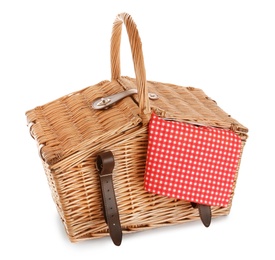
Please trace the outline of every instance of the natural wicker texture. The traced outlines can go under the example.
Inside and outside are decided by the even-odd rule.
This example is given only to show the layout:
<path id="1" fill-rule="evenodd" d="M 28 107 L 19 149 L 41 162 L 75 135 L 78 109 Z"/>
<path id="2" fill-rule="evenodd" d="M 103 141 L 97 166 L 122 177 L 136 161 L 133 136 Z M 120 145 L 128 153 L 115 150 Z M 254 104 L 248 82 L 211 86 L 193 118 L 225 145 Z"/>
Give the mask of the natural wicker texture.
<path id="1" fill-rule="evenodd" d="M 191 121 L 200 124 L 232 129 L 241 137 L 243 147 L 247 137 L 247 129 L 226 113 L 200 89 L 156 82 L 146 81 L 145 71 L 140 40 L 136 26 L 129 14 L 119 14 L 115 20 L 111 42 L 111 67 L 112 81 L 105 81 L 60 98 L 54 101 L 26 112 L 31 134 L 37 142 L 44 167 L 55 203 L 66 230 L 71 241 L 77 241 L 86 239 L 97 238 L 108 235 L 108 229 L 103 216 L 98 173 L 95 166 L 96 155 L 100 152 L 106 150 L 111 150 L 115 157 L 114 184 L 123 232 L 126 233 L 181 223 L 198 219 L 198 211 L 191 206 L 189 202 L 176 200 L 148 193 L 144 189 L 144 174 L 147 146 L 147 124 L 152 110 L 163 116 L 182 121 Z M 119 54 L 121 35 L 121 29 L 123 22 L 126 26 L 133 55 L 136 79 L 120 76 L 120 59 Z M 130 88 L 138 88 L 138 94 L 133 97 L 128 97 L 106 110 L 94 110 L 91 106 L 92 101 L 98 98 L 114 94 Z M 231 204 L 226 208 L 212 207 L 213 217 L 229 214 Z M 159 100 L 149 101 L 147 91 L 158 93 Z"/>

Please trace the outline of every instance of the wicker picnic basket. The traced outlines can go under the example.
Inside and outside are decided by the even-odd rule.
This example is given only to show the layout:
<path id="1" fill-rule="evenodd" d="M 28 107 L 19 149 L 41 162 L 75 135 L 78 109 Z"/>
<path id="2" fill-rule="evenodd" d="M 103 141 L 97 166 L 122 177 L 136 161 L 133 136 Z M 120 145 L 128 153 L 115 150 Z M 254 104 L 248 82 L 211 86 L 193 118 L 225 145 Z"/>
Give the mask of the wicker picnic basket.
<path id="1" fill-rule="evenodd" d="M 100 186 L 100 179 L 96 162 L 99 153 L 106 151 L 111 151 L 115 159 L 113 174 L 113 184 L 121 226 L 123 233 L 128 233 L 187 222 L 199 219 L 198 211 L 191 206 L 189 202 L 149 193 L 144 188 L 144 176 L 148 137 L 148 124 L 152 111 L 162 117 L 187 122 L 191 122 L 226 129 L 231 129 L 241 138 L 242 149 L 246 141 L 248 129 L 224 112 L 217 104 L 200 89 L 192 87 L 186 87 L 146 80 L 141 41 L 135 24 L 130 15 L 123 13 L 117 16 L 113 26 L 111 41 L 111 81 L 106 80 L 73 93 L 64 96 L 56 100 L 26 112 L 27 120 L 31 135 L 36 140 L 39 152 L 51 190 L 52 196 L 69 238 L 73 242 L 89 239 L 104 237 L 109 235 L 109 227 L 105 220 L 104 203 Z M 120 43 L 123 22 L 126 27 L 131 47 L 136 78 L 122 77 L 120 71 Z M 228 207 L 212 207 L 212 216 L 216 217 L 228 214 L 230 210 L 234 189 Z M 128 93 L 122 97 L 111 105 L 112 99 L 119 93 Z M 93 105 L 95 100 L 99 100 L 97 105 L 107 109 L 96 109 Z M 235 175 L 236 182 L 239 167 Z"/>

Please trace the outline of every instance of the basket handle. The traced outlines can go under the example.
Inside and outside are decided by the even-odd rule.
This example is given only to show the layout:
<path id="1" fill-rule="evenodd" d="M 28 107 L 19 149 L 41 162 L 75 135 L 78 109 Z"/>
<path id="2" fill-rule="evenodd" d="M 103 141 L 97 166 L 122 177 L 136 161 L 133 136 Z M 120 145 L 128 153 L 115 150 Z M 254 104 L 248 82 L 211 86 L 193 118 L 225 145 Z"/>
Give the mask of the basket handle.
<path id="1" fill-rule="evenodd" d="M 120 48 L 121 38 L 122 24 L 125 24 L 131 48 L 132 56 L 138 91 L 139 106 L 141 115 L 146 115 L 150 113 L 150 105 L 148 95 L 148 89 L 146 85 L 146 73 L 144 63 L 141 40 L 135 23 L 130 15 L 126 13 L 119 13 L 116 18 L 113 25 L 111 41 L 111 74 L 112 80 L 116 80 L 121 77 L 120 64 Z"/>

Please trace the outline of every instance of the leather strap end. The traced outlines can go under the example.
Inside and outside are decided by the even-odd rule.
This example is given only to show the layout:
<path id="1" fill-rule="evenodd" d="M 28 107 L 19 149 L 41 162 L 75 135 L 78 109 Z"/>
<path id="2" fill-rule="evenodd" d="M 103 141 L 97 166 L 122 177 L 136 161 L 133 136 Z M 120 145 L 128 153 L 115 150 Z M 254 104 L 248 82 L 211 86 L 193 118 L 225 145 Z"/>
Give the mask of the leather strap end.
<path id="1" fill-rule="evenodd" d="M 209 227 L 210 226 L 212 217 L 211 206 L 200 204 L 195 203 L 191 202 L 192 207 L 194 208 L 198 208 L 199 212 L 199 215 L 201 220 L 205 227 Z"/>
<path id="2" fill-rule="evenodd" d="M 103 152 L 98 155 L 96 162 L 96 166 L 99 172 L 100 181 L 102 198 L 104 215 L 105 221 L 108 226 L 111 239 L 116 246 L 120 246 L 122 239 L 122 230 L 120 222 L 119 213 L 117 205 L 115 193 L 113 183 L 112 175 L 115 163 L 114 157 L 111 151 L 106 151 L 108 152 Z"/>

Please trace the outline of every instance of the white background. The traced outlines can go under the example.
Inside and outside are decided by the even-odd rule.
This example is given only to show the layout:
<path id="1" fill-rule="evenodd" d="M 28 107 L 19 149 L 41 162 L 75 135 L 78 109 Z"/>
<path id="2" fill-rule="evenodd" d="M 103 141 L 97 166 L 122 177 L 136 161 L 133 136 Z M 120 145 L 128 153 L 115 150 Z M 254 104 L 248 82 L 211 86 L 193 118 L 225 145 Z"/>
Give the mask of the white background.
<path id="1" fill-rule="evenodd" d="M 0 75 L 1 97 L 0 102 L 1 128 L 0 249 L 0 259 L 106 259 L 110 257 L 117 259 L 162 259 L 171 258 L 171 254 L 180 259 L 275 259 L 274 195 L 274 136 L 275 34 L 275 8 L 272 1 L 234 1 L 167 1 L 133 0 L 67 1 L 0 1 Z M 110 78 L 109 47 L 112 25 L 116 15 L 121 12 L 129 12 L 137 23 L 142 41 L 147 75 L 147 79 L 201 88 L 225 110 L 249 129 L 249 137 L 245 147 L 233 204 L 230 215 L 214 220 L 208 230 L 199 222 L 137 233 L 125 236 L 120 247 L 114 246 L 109 238 L 100 239 L 73 244 L 69 242 L 55 208 L 41 163 L 37 154 L 36 144 L 29 135 L 25 118 L 25 111 L 53 100 L 69 93 Z M 122 75 L 134 76 L 127 39 L 124 33 L 122 41 Z"/>

